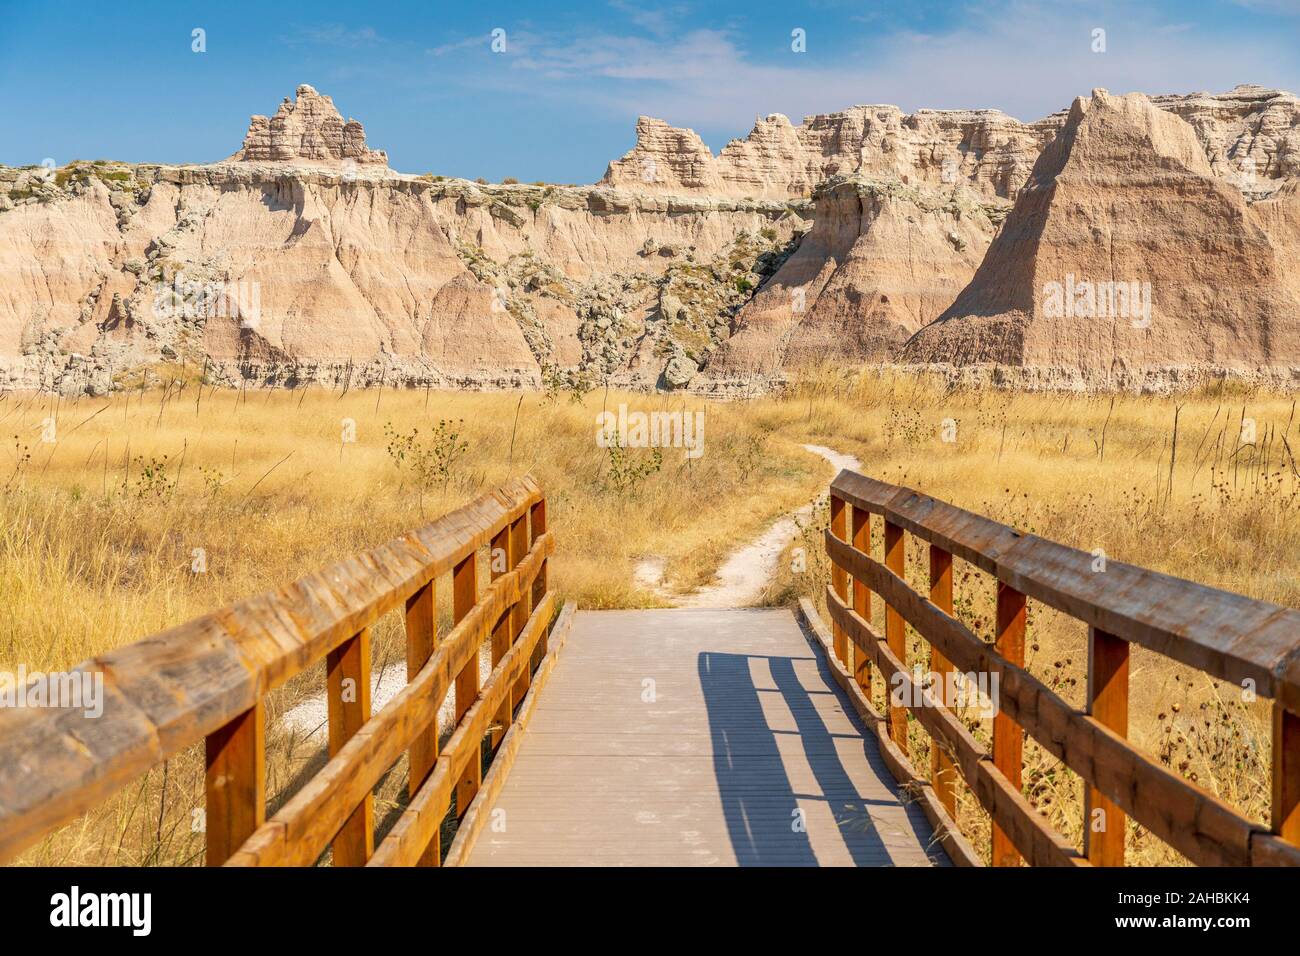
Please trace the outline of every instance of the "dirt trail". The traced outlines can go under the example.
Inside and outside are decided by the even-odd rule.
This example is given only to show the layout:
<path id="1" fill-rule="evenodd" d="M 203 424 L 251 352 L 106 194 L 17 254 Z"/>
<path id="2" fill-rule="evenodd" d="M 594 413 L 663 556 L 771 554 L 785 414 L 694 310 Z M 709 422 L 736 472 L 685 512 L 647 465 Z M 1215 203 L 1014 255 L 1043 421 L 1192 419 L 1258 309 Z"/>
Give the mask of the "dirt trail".
<path id="1" fill-rule="evenodd" d="M 774 574 L 784 546 L 798 533 L 798 523 L 808 520 L 819 497 L 793 513 L 779 519 L 756 539 L 732 553 L 719 569 L 714 582 L 693 592 L 680 595 L 669 593 L 662 585 L 665 561 L 659 556 L 649 556 L 638 562 L 633 575 L 638 585 L 681 607 L 706 608 L 747 607 L 758 600 Z M 825 446 L 804 444 L 805 449 L 824 458 L 838 470 L 845 468 L 860 470 L 862 466 L 856 457 L 840 453 Z"/>
<path id="2" fill-rule="evenodd" d="M 779 519 L 758 537 L 731 554 L 720 568 L 713 583 L 688 594 L 672 594 L 662 586 L 666 563 L 662 557 L 649 556 L 639 560 L 633 572 L 636 584 L 681 607 L 704 608 L 747 607 L 758 600 L 774 574 L 783 548 L 798 533 L 798 523 L 808 520 L 817 501 L 813 500 L 794 512 Z M 323 694 L 304 701 L 284 714 L 285 723 L 310 737 L 324 737 L 327 720 L 327 705 Z M 398 662 L 389 664 L 382 674 L 372 678 L 372 712 L 376 712 L 406 684 L 405 665 Z M 845 468 L 861 470 L 859 459 L 823 446 L 804 444 L 805 449 L 824 458 L 838 470 Z M 447 699 L 439 716 L 440 727 L 452 717 L 452 701 Z M 485 680 L 491 669 L 490 662 L 483 656 L 480 661 L 481 678 Z"/>

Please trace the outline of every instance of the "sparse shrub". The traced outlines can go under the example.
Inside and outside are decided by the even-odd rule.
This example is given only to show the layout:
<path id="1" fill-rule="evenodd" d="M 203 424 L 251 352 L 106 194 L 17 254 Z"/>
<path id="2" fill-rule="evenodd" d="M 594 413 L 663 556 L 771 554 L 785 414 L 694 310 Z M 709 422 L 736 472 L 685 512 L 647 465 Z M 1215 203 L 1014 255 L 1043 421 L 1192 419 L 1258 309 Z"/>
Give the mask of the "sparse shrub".
<path id="1" fill-rule="evenodd" d="M 5 484 L 5 490 L 8 490 L 19 481 L 26 466 L 30 463 L 31 457 L 30 449 L 16 433 L 13 437 L 14 449 L 14 467 Z"/>
<path id="2" fill-rule="evenodd" d="M 160 458 L 151 456 L 146 462 L 143 456 L 137 456 L 134 460 L 139 472 L 132 488 L 128 485 L 129 475 L 124 477 L 124 491 L 129 491 L 137 501 L 157 501 L 169 497 L 174 492 L 177 482 L 175 478 L 168 476 L 169 456 L 164 455 Z"/>
<path id="3" fill-rule="evenodd" d="M 653 448 L 649 457 L 638 459 L 629 455 L 627 449 L 620 443 L 607 446 L 607 456 L 605 478 L 604 482 L 607 489 L 621 495 L 635 494 L 646 480 L 661 469 L 663 460 L 662 451 L 658 448 Z"/>
<path id="4" fill-rule="evenodd" d="M 445 495 L 448 484 L 458 464 L 468 450 L 468 442 L 461 438 L 464 420 L 452 421 L 441 419 L 426 439 L 421 439 L 418 427 L 412 429 L 409 434 L 400 433 L 389 423 L 385 423 L 384 432 L 388 439 L 387 452 L 399 471 L 410 475 L 417 489 L 422 511 L 424 493 L 439 485 Z"/>
<path id="5" fill-rule="evenodd" d="M 199 466 L 198 470 L 200 474 L 203 485 L 205 495 L 210 498 L 215 498 L 226 481 L 219 469 Z"/>

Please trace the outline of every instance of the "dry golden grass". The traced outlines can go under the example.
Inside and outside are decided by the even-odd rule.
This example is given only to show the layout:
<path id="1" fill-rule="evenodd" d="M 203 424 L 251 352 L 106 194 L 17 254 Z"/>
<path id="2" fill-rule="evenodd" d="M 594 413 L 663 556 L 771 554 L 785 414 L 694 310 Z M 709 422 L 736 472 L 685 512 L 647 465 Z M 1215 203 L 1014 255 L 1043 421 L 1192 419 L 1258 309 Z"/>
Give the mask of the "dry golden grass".
<path id="1" fill-rule="evenodd" d="M 1233 387 L 1210 388 L 1177 396 L 1079 396 L 952 390 L 935 381 L 885 372 L 824 370 L 808 376 L 766 419 L 781 434 L 799 426 L 812 440 L 858 456 L 871 476 L 915 488 L 1018 528 L 1086 550 L 1283 605 L 1300 604 L 1300 508 L 1300 475 L 1291 451 L 1300 448 L 1300 428 L 1293 397 Z M 1266 705 L 1244 701 L 1242 691 L 1135 647 L 1131 675 L 1130 736 L 1148 752 L 1257 820 L 1268 817 L 1270 740 Z M 1028 668 L 1074 706 L 1083 706 L 1086 679 L 1086 630 L 1082 624 L 1031 602 L 1027 643 Z M 1082 845 L 1082 791 L 1079 779 L 1029 739 L 1025 751 L 1025 793 L 1062 833 Z M 819 544 L 828 519 L 823 509 L 798 543 L 810 560 L 807 573 L 793 574 L 787 564 L 767 599 L 780 604 L 799 594 L 821 595 L 830 571 Z M 993 635 L 995 589 L 989 576 L 957 560 L 954 570 L 957 614 L 989 641 Z M 1182 862 L 1178 856 L 1129 821 L 1129 862 L 1159 864 Z M 960 806 L 963 830 L 986 850 L 988 822 L 968 793 Z M 908 540 L 907 578 L 923 594 L 929 586 L 924 543 Z M 928 767 L 928 737 L 912 722 L 912 755 L 918 767 Z M 909 629 L 909 661 L 928 661 L 928 648 Z M 970 722 L 987 744 L 992 722 Z M 878 630 L 884 627 L 880 601 L 873 604 Z M 944 425 L 954 423 L 955 441 L 944 441 Z M 879 522 L 872 545 L 881 554 Z"/>
<path id="2" fill-rule="evenodd" d="M 1300 594 L 1296 465 L 1289 450 L 1300 446 L 1290 397 L 1224 388 L 1170 398 L 952 391 L 931 380 L 882 372 L 826 369 L 809 375 L 784 396 L 708 407 L 704 456 L 692 461 L 669 449 L 660 470 L 618 489 L 609 454 L 594 443 L 596 411 L 625 402 L 636 409 L 705 407 L 693 399 L 591 393 L 578 402 L 570 395 L 278 392 L 236 393 L 187 385 L 71 402 L 9 395 L 0 400 L 0 429 L 8 455 L 0 460 L 0 581 L 8 608 L 0 623 L 0 670 L 59 668 L 295 577 L 443 513 L 516 474 L 531 471 L 550 492 L 550 523 L 560 541 L 552 576 L 561 596 L 587 607 L 646 606 L 659 600 L 632 584 L 632 568 L 642 554 L 666 557 L 669 584 L 684 589 L 706 582 L 729 551 L 826 487 L 831 468 L 798 446 L 809 441 L 859 456 L 867 474 L 913 487 L 1064 543 L 1274 602 L 1295 605 Z M 1268 735 L 1263 710 L 1201 676 L 1138 649 L 1133 660 L 1132 737 L 1150 752 L 1257 818 L 1267 814 Z M 200 859 L 201 837 L 190 828 L 192 810 L 201 804 L 201 753 L 194 749 L 26 856 L 34 862 L 183 863 Z M 1074 704 L 1082 701 L 1085 651 L 1083 627 L 1038 607 L 1030 616 L 1029 666 Z M 1080 840 L 1080 782 L 1030 742 L 1026 748 L 1026 792 L 1067 836 Z M 465 454 L 425 487 L 390 457 L 384 425 L 426 441 L 441 420 L 458 433 Z M 309 741 L 277 730 L 267 744 L 273 809 L 322 759 Z M 821 510 L 803 537 L 809 568 L 795 575 L 786 562 L 766 598 L 777 605 L 820 591 L 828 570 L 820 549 Z M 958 611 L 979 633 L 990 634 L 994 591 L 988 577 L 958 564 Z M 401 665 L 401 627 L 392 619 L 375 630 L 375 667 Z M 1134 862 L 1177 862 L 1176 856 L 1133 827 L 1129 853 Z M 324 684 L 312 673 L 272 700 L 272 718 Z M 405 769 L 399 765 L 380 788 L 379 817 L 399 806 Z M 976 842 L 987 841 L 987 824 L 969 797 L 962 799 L 963 825 Z M 924 554 L 913 544 L 908 574 L 918 586 L 924 579 Z M 927 766 L 924 734 L 913 729 L 913 757 Z M 55 418 L 57 442 L 41 442 L 42 422 Z M 191 571 L 196 547 L 206 554 L 207 573 Z M 634 467 L 652 461 L 648 450 L 631 450 Z M 356 424 L 356 442 L 340 440 L 348 419 Z M 1243 419 L 1254 422 L 1254 441 L 1242 441 Z M 945 420 L 955 423 L 956 441 L 942 441 Z M 912 659 L 924 661 L 925 649 L 912 635 Z"/>
<path id="3" fill-rule="evenodd" d="M 560 546 L 551 575 L 561 599 L 576 598 L 583 607 L 639 606 L 659 600 L 633 586 L 632 566 L 643 552 L 665 556 L 671 581 L 705 580 L 733 543 L 759 534 L 775 517 L 810 499 L 831 477 L 827 463 L 751 422 L 742 405 L 708 406 L 704 455 L 691 461 L 681 449 L 665 449 L 659 470 L 636 477 L 655 460 L 648 449 L 627 449 L 628 476 L 619 483 L 609 451 L 596 445 L 596 412 L 626 401 L 633 410 L 704 408 L 701 402 L 630 395 L 462 395 L 415 392 L 229 392 L 190 384 L 68 403 L 45 395 L 0 399 L 0 429 L 8 454 L 0 463 L 0 583 L 8 608 L 0 623 L 0 671 L 59 669 L 236 600 L 280 585 L 431 519 L 520 474 L 531 471 L 549 491 L 549 519 Z M 28 857 L 38 862 L 138 863 L 194 861 L 202 845 L 189 816 L 201 802 L 202 753 L 196 747 L 152 774 L 135 790 L 43 844 Z M 268 782 L 272 808 L 320 763 L 320 748 L 299 736 L 274 730 L 268 741 Z M 465 447 L 443 475 L 430 467 L 421 482 L 407 462 L 400 470 L 388 449 L 393 436 L 412 435 L 427 449 L 444 421 L 443 451 Z M 401 625 L 392 615 L 375 629 L 374 669 L 403 666 Z M 272 718 L 323 688 L 323 670 L 293 682 L 270 701 Z M 405 767 L 399 767 L 380 793 L 379 815 L 396 806 Z M 196 549 L 201 549 L 206 571 L 194 573 Z"/>

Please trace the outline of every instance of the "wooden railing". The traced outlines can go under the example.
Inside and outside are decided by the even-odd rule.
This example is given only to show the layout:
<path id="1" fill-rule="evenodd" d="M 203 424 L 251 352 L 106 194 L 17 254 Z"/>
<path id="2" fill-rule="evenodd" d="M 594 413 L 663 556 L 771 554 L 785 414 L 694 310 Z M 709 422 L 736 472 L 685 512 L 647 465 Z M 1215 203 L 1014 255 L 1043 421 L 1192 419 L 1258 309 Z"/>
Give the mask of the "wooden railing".
<path id="1" fill-rule="evenodd" d="M 1126 814 L 1194 863 L 1206 865 L 1300 865 L 1300 612 L 1114 561 L 1099 565 L 1096 556 L 1021 532 L 906 488 L 843 470 L 831 484 L 830 525 L 824 538 L 833 569 L 826 596 L 837 666 L 870 703 L 873 666 L 895 691 L 880 734 L 887 749 L 907 755 L 907 713 L 930 735 L 929 797 L 950 827 L 955 814 L 956 772 L 991 818 L 992 865 L 1124 865 Z M 1127 738 L 1129 651 L 1133 643 L 1272 700 L 1272 820 L 1258 824 L 1133 746 Z M 1087 707 L 1079 711 L 1023 667 L 1027 600 L 1039 601 L 1088 625 Z M 1077 848 L 1055 831 L 1021 792 L 1022 731 L 1085 781 L 1084 846 Z M 947 706 L 938 688 L 953 668 L 964 674 L 997 675 L 991 754 Z M 953 614 L 953 557 L 993 576 L 996 583 L 996 640 L 989 645 Z M 905 580 L 904 544 L 908 532 L 929 544 L 929 594 L 918 593 Z M 906 658 L 905 624 L 931 645 L 930 674 L 919 686 Z M 883 518 L 883 561 L 870 555 L 872 515 Z M 885 601 L 883 636 L 870 624 L 872 592 Z"/>
<path id="2" fill-rule="evenodd" d="M 481 783 L 483 739 L 490 729 L 495 747 L 527 690 L 534 660 L 544 656 L 555 604 L 546 564 L 554 549 L 542 491 L 526 477 L 393 541 L 273 592 L 237 604 L 91 660 L 77 670 L 104 675 L 104 713 L 95 719 L 78 710 L 0 709 L 0 860 L 9 860 L 53 829 L 72 820 L 187 746 L 206 741 L 206 861 L 208 865 L 312 865 L 331 844 L 334 865 L 438 865 L 440 827 L 455 794 L 457 814 L 464 815 Z M 267 821 L 265 817 L 265 696 L 323 658 L 327 664 L 328 762 Z M 375 715 L 370 712 L 370 628 L 385 613 L 405 607 L 408 684 Z M 409 754 L 409 804 L 380 845 L 374 848 L 373 788 L 404 753 Z M 453 629 L 440 640 L 436 633 L 435 580 L 451 572 Z M 455 731 L 439 750 L 438 709 L 453 686 Z M 479 647 L 490 638 L 492 673 L 480 688 Z M 491 583 L 480 588 L 478 551 L 490 547 Z"/>

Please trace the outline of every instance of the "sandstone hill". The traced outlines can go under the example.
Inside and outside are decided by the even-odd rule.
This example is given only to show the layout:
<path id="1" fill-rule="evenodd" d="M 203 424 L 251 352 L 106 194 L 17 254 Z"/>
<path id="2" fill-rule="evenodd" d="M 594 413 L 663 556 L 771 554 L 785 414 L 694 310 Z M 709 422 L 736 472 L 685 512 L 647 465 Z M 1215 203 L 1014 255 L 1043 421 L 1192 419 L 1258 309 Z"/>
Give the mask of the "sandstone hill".
<path id="1" fill-rule="evenodd" d="M 897 356 L 902 363 L 943 364 L 971 373 L 990 366 L 1010 366 L 1028 384 L 1079 386 L 1089 384 L 1142 385 L 1211 373 L 1258 374 L 1288 380 L 1300 369 L 1300 299 L 1295 296 L 1294 267 L 1300 256 L 1294 233 L 1297 210 L 1294 184 L 1253 205 L 1238 187 L 1218 176 L 1193 126 L 1139 94 L 1118 97 L 1099 90 L 1074 102 L 1063 128 L 1040 156 L 1028 182 L 972 280 L 939 319 L 914 335 Z"/>
<path id="2" fill-rule="evenodd" d="M 805 363 L 827 359 L 934 364 L 960 376 L 1012 365 L 1022 382 L 1077 387 L 1149 382 L 1214 370 L 1285 377 L 1298 362 L 1293 346 L 1300 240 L 1300 104 L 1293 95 L 1246 86 L 1225 94 L 1093 99 L 1028 125 L 994 111 L 901 111 L 891 106 L 858 107 L 794 124 L 774 114 L 715 156 L 694 133 L 642 117 L 635 146 L 593 186 L 497 184 L 395 172 L 356 120 L 344 120 L 330 98 L 303 84 L 271 117 L 253 116 L 240 150 L 219 163 L 176 166 L 77 161 L 59 169 L 0 167 L 0 387 L 102 392 L 160 364 L 184 364 L 226 384 L 378 384 L 470 388 L 533 387 L 567 381 L 736 395 L 778 385 Z M 1040 286 L 1068 278 L 1150 281 L 1155 318 L 1150 329 L 1119 330 L 1049 313 Z"/>
<path id="3" fill-rule="evenodd" d="M 829 180 L 817 193 L 813 227 L 788 260 L 736 316 L 735 331 L 708 365 L 709 377 L 738 391 L 755 390 L 780 380 L 785 371 L 833 357 L 853 362 L 887 360 L 910 335 L 936 318 L 972 278 L 1008 205 L 999 200 L 981 200 L 978 194 L 855 177 Z"/>

